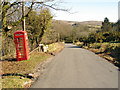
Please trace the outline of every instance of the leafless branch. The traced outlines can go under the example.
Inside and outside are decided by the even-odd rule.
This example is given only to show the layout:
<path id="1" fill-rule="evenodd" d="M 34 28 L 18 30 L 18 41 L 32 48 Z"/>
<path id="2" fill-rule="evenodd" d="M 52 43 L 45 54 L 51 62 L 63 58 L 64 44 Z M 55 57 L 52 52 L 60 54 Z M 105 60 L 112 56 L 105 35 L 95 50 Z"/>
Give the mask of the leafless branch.
<path id="1" fill-rule="evenodd" d="M 12 3 L 8 8 L 7 6 L 6 11 L 12 7 L 12 6 L 20 4 L 22 2 L 16 2 Z"/>
<path id="2" fill-rule="evenodd" d="M 70 10 L 66 9 L 62 9 L 54 7 L 53 6 L 53 5 L 42 4 L 44 5 L 42 6 L 46 6 L 51 8 L 55 10 L 67 11 L 68 12 Z"/>
<path id="3" fill-rule="evenodd" d="M 12 12 L 6 15 L 6 17 L 12 14 L 17 11 L 19 6 L 17 6 L 15 10 Z"/>
<path id="4" fill-rule="evenodd" d="M 15 26 L 19 23 L 26 17 L 28 17 L 28 16 L 32 10 L 34 3 L 33 1 L 30 7 L 30 9 L 26 15 L 16 22 L 13 23 L 12 26 Z"/>

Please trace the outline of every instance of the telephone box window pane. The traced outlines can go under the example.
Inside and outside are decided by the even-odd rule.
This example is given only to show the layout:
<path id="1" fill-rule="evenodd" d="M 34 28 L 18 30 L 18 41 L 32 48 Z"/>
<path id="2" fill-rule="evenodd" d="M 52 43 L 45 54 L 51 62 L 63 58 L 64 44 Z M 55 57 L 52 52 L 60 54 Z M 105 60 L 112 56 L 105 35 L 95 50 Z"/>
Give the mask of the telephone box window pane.
<path id="1" fill-rule="evenodd" d="M 17 38 L 17 42 L 23 42 L 23 38 Z"/>
<path id="2" fill-rule="evenodd" d="M 19 48 L 20 51 L 23 51 L 23 48 Z"/>

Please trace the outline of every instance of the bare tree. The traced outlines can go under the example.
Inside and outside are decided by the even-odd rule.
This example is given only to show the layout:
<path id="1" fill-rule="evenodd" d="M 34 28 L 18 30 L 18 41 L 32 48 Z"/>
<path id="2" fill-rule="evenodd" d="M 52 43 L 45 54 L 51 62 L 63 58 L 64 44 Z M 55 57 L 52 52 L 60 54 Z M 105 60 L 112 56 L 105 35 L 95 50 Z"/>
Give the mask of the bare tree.
<path id="1" fill-rule="evenodd" d="M 28 17 L 28 16 L 33 9 L 38 9 L 42 6 L 48 7 L 52 9 L 65 11 L 69 11 L 67 9 L 57 8 L 56 5 L 58 2 L 55 0 L 42 0 L 38 2 L 37 0 L 30 0 L 25 2 L 26 7 L 28 11 L 25 13 L 25 16 L 21 16 L 21 17 L 17 19 L 19 20 L 16 20 L 12 21 L 11 25 L 8 26 L 6 21 L 6 17 L 8 17 L 18 11 L 19 11 L 22 6 L 22 2 L 21 2 L 17 0 L 13 2 L 11 1 L 7 2 L 7 0 L 3 0 L 1 4 L 2 8 L 2 27 L 3 31 L 7 32 L 13 27 L 18 25 L 24 18 Z"/>

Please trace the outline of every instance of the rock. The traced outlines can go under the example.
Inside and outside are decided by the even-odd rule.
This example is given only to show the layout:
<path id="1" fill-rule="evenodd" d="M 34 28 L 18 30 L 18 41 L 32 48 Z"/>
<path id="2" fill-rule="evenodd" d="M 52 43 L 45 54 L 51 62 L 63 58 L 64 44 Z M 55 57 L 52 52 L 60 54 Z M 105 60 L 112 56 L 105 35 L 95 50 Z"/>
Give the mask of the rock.
<path id="1" fill-rule="evenodd" d="M 24 82 L 23 87 L 24 88 L 29 88 L 31 85 L 33 81 L 31 80 Z"/>
<path id="2" fill-rule="evenodd" d="M 39 46 L 43 46 L 43 44 L 39 44 Z"/>
<path id="3" fill-rule="evenodd" d="M 47 52 L 47 48 L 48 49 L 45 45 L 43 48 L 44 48 L 44 52 Z"/>
<path id="4" fill-rule="evenodd" d="M 33 73 L 35 74 L 28 74 L 27 78 L 28 77 L 31 78 L 35 78 L 39 76 L 37 73 Z"/>

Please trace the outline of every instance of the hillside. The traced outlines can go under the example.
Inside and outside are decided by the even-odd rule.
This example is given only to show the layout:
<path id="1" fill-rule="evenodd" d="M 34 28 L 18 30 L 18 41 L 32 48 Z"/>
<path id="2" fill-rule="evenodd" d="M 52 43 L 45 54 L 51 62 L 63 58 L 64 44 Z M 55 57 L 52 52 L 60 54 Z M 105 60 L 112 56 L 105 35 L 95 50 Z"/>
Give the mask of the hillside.
<path id="1" fill-rule="evenodd" d="M 83 21 L 85 22 L 80 22 L 81 24 L 92 25 L 97 25 L 101 26 L 102 25 L 102 21 Z"/>
<path id="2" fill-rule="evenodd" d="M 64 23 L 71 24 L 71 25 L 75 23 L 80 23 L 81 24 L 88 25 L 101 26 L 102 25 L 102 21 L 82 21 L 84 22 L 71 21 L 59 20 L 53 20 L 53 22 L 57 22 L 56 21 Z"/>

